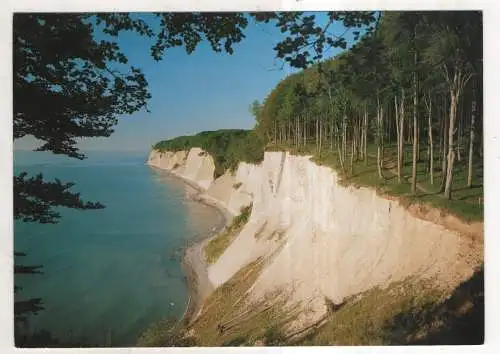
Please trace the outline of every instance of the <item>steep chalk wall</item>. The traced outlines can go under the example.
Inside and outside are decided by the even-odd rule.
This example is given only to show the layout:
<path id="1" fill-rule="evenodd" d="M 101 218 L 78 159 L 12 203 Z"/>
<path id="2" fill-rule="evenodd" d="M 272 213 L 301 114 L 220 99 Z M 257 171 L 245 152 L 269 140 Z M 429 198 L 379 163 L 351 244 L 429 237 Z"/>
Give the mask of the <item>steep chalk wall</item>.
<path id="1" fill-rule="evenodd" d="M 469 239 L 434 223 L 417 218 L 396 202 L 379 196 L 371 189 L 339 186 L 337 174 L 329 168 L 316 165 L 304 156 L 293 156 L 283 152 L 266 152 L 264 161 L 259 167 L 241 163 L 235 178 L 253 195 L 253 208 L 250 221 L 217 262 L 209 268 L 209 276 L 215 286 L 224 283 L 242 267 L 260 256 L 268 255 L 267 265 L 250 292 L 254 298 L 258 298 L 275 289 L 284 290 L 293 302 L 303 302 L 310 310 L 305 321 L 316 319 L 326 312 L 324 297 L 339 304 L 347 297 L 380 285 L 399 280 L 411 275 L 436 280 L 439 285 L 452 287 L 471 274 L 477 260 L 482 259 L 482 249 L 474 248 Z M 477 257 L 469 256 L 475 252 Z"/>
<path id="2" fill-rule="evenodd" d="M 216 263 L 208 268 L 209 279 L 215 287 L 221 285 L 243 267 L 261 256 L 266 257 L 266 266 L 250 291 L 250 296 L 255 299 L 262 298 L 265 294 L 278 289 L 288 296 L 290 303 L 300 302 L 310 310 L 304 312 L 301 319 L 304 325 L 326 313 L 325 296 L 338 304 L 351 295 L 410 276 L 432 279 L 444 287 L 452 287 L 472 274 L 472 270 L 482 258 L 482 249 L 473 245 L 471 240 L 432 222 L 417 217 L 396 202 L 379 196 L 372 189 L 344 187 L 339 184 L 337 174 L 329 168 L 316 165 L 304 156 L 294 156 L 284 152 L 266 152 L 264 160 L 259 166 L 241 162 L 235 175 L 227 173 L 215 181 L 209 179 L 213 174 L 213 162 L 209 156 L 199 156 L 200 149 L 191 149 L 182 175 L 206 187 L 206 195 L 218 200 L 236 215 L 240 206 L 254 202 L 250 220 Z M 174 166 L 163 159 L 179 161 L 180 156 L 164 155 L 160 158 L 153 152 L 148 163 L 158 166 Z"/>
<path id="3" fill-rule="evenodd" d="M 251 195 L 241 188 L 238 188 L 237 182 L 234 175 L 228 171 L 216 180 L 214 180 L 214 175 L 215 165 L 212 157 L 206 152 L 199 148 L 191 148 L 188 152 L 184 151 L 175 152 L 162 152 L 155 150 L 151 152 L 147 162 L 148 165 L 169 171 L 174 174 L 196 185 L 204 191 L 202 198 L 215 203 L 227 210 L 230 214 L 235 215 L 239 214 L 241 207 L 248 205 L 252 202 Z"/>

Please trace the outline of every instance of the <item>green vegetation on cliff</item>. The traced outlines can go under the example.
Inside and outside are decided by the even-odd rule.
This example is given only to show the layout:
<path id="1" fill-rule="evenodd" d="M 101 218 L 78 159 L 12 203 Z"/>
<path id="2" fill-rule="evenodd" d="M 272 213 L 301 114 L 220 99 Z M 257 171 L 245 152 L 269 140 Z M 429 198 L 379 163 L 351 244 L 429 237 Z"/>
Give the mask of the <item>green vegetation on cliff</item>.
<path id="1" fill-rule="evenodd" d="M 204 131 L 192 136 L 181 136 L 168 140 L 161 141 L 154 145 L 153 148 L 160 151 L 173 151 L 188 150 L 194 147 L 198 147 L 206 151 L 213 157 L 215 165 L 215 177 L 221 176 L 227 170 L 234 171 L 237 167 L 239 162 L 242 161 L 253 163 L 258 163 L 262 160 L 264 152 L 264 145 L 262 140 L 253 130 L 227 129 L 228 130 Z"/>
<path id="2" fill-rule="evenodd" d="M 252 108 L 257 121 L 256 130 L 266 141 L 266 149 L 288 150 L 294 153 L 313 155 L 316 162 L 333 167 L 341 174 L 345 183 L 373 187 L 414 202 L 422 202 L 444 209 L 465 220 L 483 220 L 483 182 L 482 17 L 481 12 L 385 12 L 382 16 L 374 32 L 364 36 L 349 49 L 332 59 L 318 63 L 305 70 L 285 77 L 260 104 L 254 101 Z"/>
<path id="3" fill-rule="evenodd" d="M 252 204 L 242 207 L 239 215 L 234 218 L 231 224 L 218 235 L 214 238 L 206 245 L 205 250 L 206 259 L 207 263 L 211 264 L 215 263 L 224 252 L 238 234 L 249 219 L 251 212 L 252 208 Z"/>
<path id="4" fill-rule="evenodd" d="M 157 144 L 159 148 L 183 149 L 197 145 L 210 152 L 216 161 L 216 175 L 222 174 L 225 169 L 234 169 L 239 161 L 261 161 L 264 149 L 288 150 L 294 153 L 313 155 L 316 162 L 336 168 L 345 183 L 373 187 L 385 193 L 403 197 L 406 202 L 424 203 L 437 207 L 468 221 L 483 220 L 483 143 L 482 16 L 480 12 L 388 12 L 383 14 L 374 31 L 361 37 L 352 47 L 333 58 L 316 64 L 302 71 L 290 75 L 277 84 L 262 102 L 254 101 L 249 109 L 257 121 L 253 131 L 228 131 L 204 132 L 192 137 L 181 137 Z"/>
<path id="5" fill-rule="evenodd" d="M 263 260 L 259 259 L 239 270 L 230 280 L 219 287 L 206 299 L 201 315 L 190 324 L 161 322 L 150 327 L 141 337 L 140 346 L 278 346 L 373 345 L 476 345 L 484 343 L 484 268 L 476 269 L 472 277 L 460 284 L 451 294 L 436 288 L 422 279 L 408 278 L 403 281 L 393 283 L 386 287 L 377 287 L 348 298 L 341 304 L 334 304 L 325 299 L 328 310 L 327 314 L 313 324 L 303 329 L 293 330 L 288 325 L 297 318 L 299 308 L 286 308 L 281 292 L 272 292 L 262 301 L 250 301 L 248 292 L 263 270 Z"/>

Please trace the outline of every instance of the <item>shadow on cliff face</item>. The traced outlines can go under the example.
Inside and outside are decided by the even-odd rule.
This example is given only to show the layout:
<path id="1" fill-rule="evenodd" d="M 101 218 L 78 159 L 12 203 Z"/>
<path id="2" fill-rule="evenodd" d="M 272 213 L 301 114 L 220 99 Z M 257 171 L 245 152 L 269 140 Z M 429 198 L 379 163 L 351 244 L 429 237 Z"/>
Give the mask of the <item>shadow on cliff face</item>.
<path id="1" fill-rule="evenodd" d="M 474 272 L 473 276 L 456 288 L 449 298 L 440 303 L 431 303 L 417 309 L 413 308 L 399 313 L 386 323 L 384 331 L 387 335 L 386 339 L 390 344 L 407 345 L 479 345 L 484 343 L 484 266 Z"/>

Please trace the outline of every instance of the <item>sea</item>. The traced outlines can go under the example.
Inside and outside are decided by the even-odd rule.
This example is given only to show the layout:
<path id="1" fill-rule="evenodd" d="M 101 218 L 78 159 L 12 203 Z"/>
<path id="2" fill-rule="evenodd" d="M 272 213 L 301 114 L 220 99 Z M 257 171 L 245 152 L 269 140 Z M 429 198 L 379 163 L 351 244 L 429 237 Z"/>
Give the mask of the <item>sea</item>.
<path id="1" fill-rule="evenodd" d="M 181 266 L 182 253 L 187 244 L 202 238 L 223 222 L 223 216 L 217 209 L 192 201 L 194 189 L 175 177 L 145 164 L 148 152 L 89 152 L 85 161 L 38 152 L 16 151 L 14 155 L 14 173 L 26 172 L 32 176 L 41 172 L 45 180 L 58 180 L 75 183 L 71 191 L 78 192 L 85 201 L 98 201 L 106 206 L 101 210 L 87 210 L 57 209 L 61 216 L 58 224 L 43 224 L 14 221 L 14 251 L 27 253 L 22 257 L 15 257 L 15 264 L 42 265 L 43 274 L 14 276 L 14 284 L 23 288 L 14 295 L 16 299 L 42 298 L 44 309 L 37 314 L 29 316 L 25 331 L 47 331 L 55 338 L 71 342 L 87 343 L 92 346 L 134 346 L 143 330 L 165 317 L 180 318 L 184 311 L 188 296 L 186 278 Z"/>

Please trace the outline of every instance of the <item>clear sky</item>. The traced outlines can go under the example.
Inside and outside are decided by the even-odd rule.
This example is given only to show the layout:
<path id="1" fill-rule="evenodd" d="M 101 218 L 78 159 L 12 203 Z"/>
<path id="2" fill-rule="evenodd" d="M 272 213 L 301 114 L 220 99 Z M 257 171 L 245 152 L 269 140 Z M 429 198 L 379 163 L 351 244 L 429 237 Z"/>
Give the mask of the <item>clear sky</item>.
<path id="1" fill-rule="evenodd" d="M 141 111 L 129 116 L 121 117 L 113 135 L 108 138 L 95 138 L 82 141 L 79 145 L 84 151 L 95 150 L 147 150 L 157 141 L 181 135 L 190 135 L 205 130 L 213 130 L 227 128 L 240 128 L 249 129 L 253 127 L 255 121 L 247 109 L 254 99 L 262 101 L 278 82 L 292 71 L 286 66 L 281 70 L 282 62 L 276 59 L 273 48 L 282 35 L 273 25 L 256 24 L 251 19 L 245 33 L 246 37 L 239 43 L 234 45 L 234 55 L 213 52 L 208 43 L 202 41 L 193 54 L 188 55 L 183 48 L 175 48 L 167 50 L 162 61 L 155 62 L 150 55 L 150 47 L 154 40 L 131 33 L 120 34 L 118 44 L 129 59 L 129 64 L 142 68 L 148 81 L 152 97 L 148 104 L 150 112 Z M 15 149 L 32 149 L 34 144 L 32 139 L 22 139 L 15 142 Z M 343 26 L 338 25 L 331 30 L 337 34 L 343 33 Z M 339 52 L 332 50 L 329 55 Z"/>

